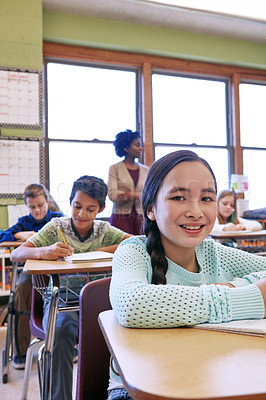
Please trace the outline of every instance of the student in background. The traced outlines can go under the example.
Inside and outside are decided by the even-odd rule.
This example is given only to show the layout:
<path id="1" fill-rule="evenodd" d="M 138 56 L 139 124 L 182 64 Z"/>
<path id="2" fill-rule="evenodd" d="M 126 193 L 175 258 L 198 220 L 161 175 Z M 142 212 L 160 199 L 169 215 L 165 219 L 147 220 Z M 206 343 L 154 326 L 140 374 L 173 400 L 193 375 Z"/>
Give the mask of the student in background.
<path id="1" fill-rule="evenodd" d="M 136 161 L 141 156 L 143 148 L 140 140 L 140 136 L 139 132 L 132 132 L 130 129 L 117 134 L 114 144 L 116 154 L 120 157 L 124 157 L 124 160 L 111 166 L 109 170 L 108 187 L 108 195 L 113 204 L 112 214 L 110 220 L 111 225 L 121 229 L 126 232 L 136 235 L 143 233 L 142 224 L 143 226 L 143 215 L 141 205 L 141 195 L 148 167 Z"/>
<path id="2" fill-rule="evenodd" d="M 98 250 L 110 252 L 114 252 L 121 241 L 131 236 L 105 222 L 100 220 L 95 220 L 97 215 L 104 210 L 107 193 L 107 186 L 102 179 L 91 176 L 83 176 L 74 182 L 70 198 L 71 209 L 72 217 L 55 218 L 27 241 L 11 253 L 12 262 L 25 262 L 28 258 L 35 259 L 57 260 L 70 255 L 74 252 L 79 253 Z M 72 400 L 73 361 L 75 346 L 78 337 L 79 317 L 78 312 L 60 312 L 57 316 L 56 324 L 53 359 L 52 400 Z M 69 288 L 79 292 L 85 283 L 82 278 L 76 278 L 68 282 Z M 43 328 L 47 328 L 49 309 L 49 305 L 48 301 L 44 306 Z M 60 228 L 66 242 L 65 244 L 58 228 Z M 60 279 L 62 287 L 62 276 Z"/>
<path id="3" fill-rule="evenodd" d="M 110 293 L 112 307 L 121 325 L 133 328 L 168 328 L 193 325 L 207 322 L 216 323 L 250 318 L 259 319 L 265 318 L 266 289 L 266 258 L 223 246 L 213 240 L 206 239 L 213 227 L 217 213 L 216 196 L 216 179 L 208 163 L 194 152 L 181 150 L 169 154 L 154 162 L 148 173 L 143 190 L 142 203 L 144 214 L 144 228 L 145 236 L 135 236 L 121 243 L 114 255 Z M 109 400 L 130 399 L 124 388 L 121 379 L 110 370 Z"/>
<path id="4" fill-rule="evenodd" d="M 224 190 L 219 193 L 217 200 L 218 207 L 217 216 L 214 227 L 211 234 L 217 234 L 222 232 L 239 231 L 251 230 L 252 231 L 257 231 L 262 229 L 262 225 L 257 221 L 247 220 L 237 216 L 236 197 L 236 193 L 232 190 Z"/>
<path id="5" fill-rule="evenodd" d="M 35 183 L 26 186 L 23 196 L 24 200 L 29 210 L 30 214 L 20 218 L 16 224 L 0 234 L 0 242 L 5 241 L 14 241 L 18 240 L 25 241 L 38 231 L 48 222 L 55 217 L 60 217 L 63 215 L 56 203 L 44 185 Z M 32 283 L 31 276 L 19 271 L 18 279 L 16 283 L 14 306 L 18 315 L 17 324 L 15 324 L 15 330 L 17 335 L 17 339 L 14 344 L 14 353 L 12 363 L 13 367 L 17 369 L 25 369 L 26 352 L 29 344 L 31 336 L 29 324 L 31 306 L 32 290 Z M 58 211 L 51 211 L 49 205 L 55 210 L 57 208 Z"/>

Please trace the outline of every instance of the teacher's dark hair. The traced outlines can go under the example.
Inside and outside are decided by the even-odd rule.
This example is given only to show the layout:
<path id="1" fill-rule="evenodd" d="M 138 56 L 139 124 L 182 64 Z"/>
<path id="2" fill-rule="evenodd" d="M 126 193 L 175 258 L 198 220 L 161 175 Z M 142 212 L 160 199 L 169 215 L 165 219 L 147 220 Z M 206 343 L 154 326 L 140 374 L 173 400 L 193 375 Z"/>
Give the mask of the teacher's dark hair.
<path id="1" fill-rule="evenodd" d="M 187 150 L 180 150 L 168 154 L 153 163 L 148 172 L 142 194 L 142 204 L 144 216 L 144 232 L 147 237 L 146 249 L 151 257 L 152 269 L 153 269 L 152 282 L 154 284 L 166 284 L 166 275 L 168 268 L 168 264 L 161 240 L 160 233 L 156 221 L 152 221 L 148 218 L 148 214 L 152 207 L 155 203 L 157 194 L 165 177 L 174 167 L 183 162 L 201 162 L 208 168 L 215 182 L 215 189 L 217 193 L 217 185 L 215 176 L 208 162 L 200 157 L 194 152 Z"/>
<path id="2" fill-rule="evenodd" d="M 115 141 L 113 143 L 115 150 L 116 155 L 120 157 L 125 156 L 127 153 L 126 149 L 128 149 L 133 141 L 136 139 L 140 138 L 140 133 L 137 131 L 134 132 L 128 129 L 127 130 L 120 132 L 116 135 Z"/>

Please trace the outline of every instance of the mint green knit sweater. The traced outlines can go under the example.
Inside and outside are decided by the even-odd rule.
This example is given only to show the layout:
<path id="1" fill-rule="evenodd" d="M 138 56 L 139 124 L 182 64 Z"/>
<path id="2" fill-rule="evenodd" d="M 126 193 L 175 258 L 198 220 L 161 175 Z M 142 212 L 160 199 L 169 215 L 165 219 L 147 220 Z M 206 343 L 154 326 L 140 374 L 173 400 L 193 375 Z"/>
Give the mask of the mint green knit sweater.
<path id="1" fill-rule="evenodd" d="M 124 326 L 143 328 L 163 328 L 197 324 L 207 322 L 216 323 L 239 319 L 247 319 L 251 318 L 260 319 L 264 317 L 264 302 L 260 291 L 257 286 L 251 283 L 266 277 L 266 257 L 257 256 L 246 252 L 221 245 L 211 240 L 205 240 L 195 249 L 197 261 L 200 268 L 199 273 L 189 272 L 168 259 L 168 270 L 166 275 L 167 285 L 157 285 L 151 284 L 152 270 L 150 257 L 146 249 L 146 236 L 131 237 L 121 243 L 114 255 L 110 297 L 112 306 L 120 323 Z M 211 283 L 226 283 L 231 282 L 236 288 L 219 285 L 215 285 Z"/>

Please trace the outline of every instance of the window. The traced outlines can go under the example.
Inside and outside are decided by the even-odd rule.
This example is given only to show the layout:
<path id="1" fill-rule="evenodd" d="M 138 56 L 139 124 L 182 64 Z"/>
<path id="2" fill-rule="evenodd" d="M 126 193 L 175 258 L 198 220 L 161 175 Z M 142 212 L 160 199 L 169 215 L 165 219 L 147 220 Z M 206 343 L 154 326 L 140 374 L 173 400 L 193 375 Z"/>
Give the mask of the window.
<path id="1" fill-rule="evenodd" d="M 227 188 L 229 183 L 228 170 L 230 155 L 230 150 L 227 127 L 228 116 L 226 111 L 227 103 L 227 82 L 221 80 L 201 79 L 154 73 L 152 77 L 153 119 L 153 124 L 155 148 L 155 158 L 157 159 L 167 153 L 173 151 L 185 148 L 194 151 L 209 162 L 216 176 L 219 190 Z"/>
<path id="2" fill-rule="evenodd" d="M 47 133 L 48 151 L 47 155 L 49 168 L 47 172 L 49 176 L 50 190 L 55 199 L 65 213 L 69 213 L 69 196 L 73 181 L 82 175 L 95 175 L 107 182 L 108 172 L 110 165 L 121 160 L 116 155 L 112 144 L 116 134 L 121 131 L 127 129 L 135 130 L 140 128 L 140 122 L 137 118 L 138 98 L 137 91 L 138 69 L 130 69 L 106 68 L 102 66 L 78 65 L 53 62 L 48 60 L 46 69 L 47 83 Z M 108 217 L 111 213 L 111 202 L 108 202 L 107 206 L 101 216 Z"/>
<path id="3" fill-rule="evenodd" d="M 143 132 L 144 150 L 144 162 L 148 165 L 168 152 L 184 148 L 193 150 L 208 161 L 213 169 L 218 182 L 218 190 L 228 188 L 231 174 L 246 174 L 249 179 L 249 192 L 250 208 L 264 207 L 265 193 L 260 171 L 265 169 L 266 143 L 266 119 L 264 110 L 266 102 L 266 72 L 263 70 L 188 60 L 144 54 L 105 50 L 43 42 L 43 46 L 46 63 L 47 119 L 46 127 L 47 131 L 45 154 L 46 178 L 55 199 L 68 207 L 68 197 L 73 180 L 83 174 L 95 174 L 107 180 L 109 166 L 118 161 L 112 144 L 116 133 L 127 128 Z M 110 202 L 104 215 L 109 217 L 111 207 Z"/>
<path id="4" fill-rule="evenodd" d="M 264 172 L 266 168 L 266 115 L 265 111 L 266 103 L 266 85 L 254 83 L 246 83 L 244 82 L 240 84 L 240 114 L 241 144 L 243 148 L 243 154 L 244 174 L 248 176 L 249 184 L 249 190 L 246 196 L 249 201 L 249 208 L 252 209 L 265 207 L 266 191 L 266 187 L 264 181 Z"/>

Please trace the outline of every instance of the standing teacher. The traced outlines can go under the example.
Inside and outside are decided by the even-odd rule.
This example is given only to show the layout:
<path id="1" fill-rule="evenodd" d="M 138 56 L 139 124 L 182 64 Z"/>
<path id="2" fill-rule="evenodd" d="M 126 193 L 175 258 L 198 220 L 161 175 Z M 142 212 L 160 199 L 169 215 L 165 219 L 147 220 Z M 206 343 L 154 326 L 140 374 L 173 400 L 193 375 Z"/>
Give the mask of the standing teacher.
<path id="1" fill-rule="evenodd" d="M 148 167 L 134 160 L 140 158 L 143 150 L 139 132 L 133 132 L 130 130 L 126 130 L 117 134 L 114 144 L 116 154 L 120 157 L 125 157 L 124 160 L 111 166 L 109 170 L 108 187 L 108 195 L 113 204 L 112 214 L 110 220 L 111 225 L 116 227 L 126 232 L 135 235 L 143 234 L 143 216 L 141 204 L 141 198 L 142 190 L 148 170 Z"/>

